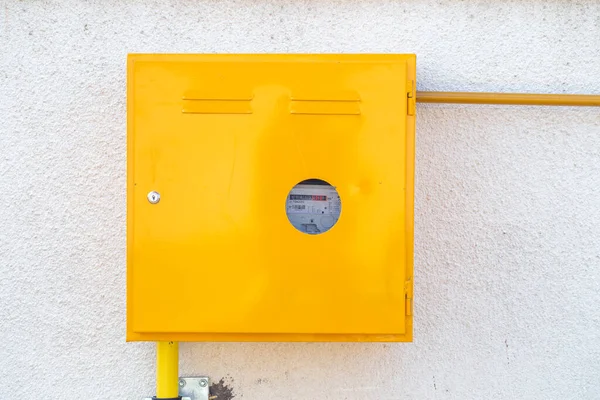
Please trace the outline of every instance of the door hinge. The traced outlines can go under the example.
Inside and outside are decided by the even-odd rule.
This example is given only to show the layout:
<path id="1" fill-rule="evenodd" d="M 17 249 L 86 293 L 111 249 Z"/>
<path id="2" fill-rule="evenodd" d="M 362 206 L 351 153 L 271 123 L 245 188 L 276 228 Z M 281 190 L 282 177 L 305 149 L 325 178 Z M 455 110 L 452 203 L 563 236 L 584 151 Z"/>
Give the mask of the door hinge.
<path id="1" fill-rule="evenodd" d="M 413 300 L 412 302 L 413 298 L 412 294 L 413 292 L 412 280 L 410 280 L 405 282 L 405 315 L 407 316 L 411 316 L 412 314 Z"/>
<path id="2" fill-rule="evenodd" d="M 415 115 L 416 100 L 415 89 L 414 81 L 410 80 L 407 83 L 406 89 L 407 93 L 407 115 L 411 116 Z"/>

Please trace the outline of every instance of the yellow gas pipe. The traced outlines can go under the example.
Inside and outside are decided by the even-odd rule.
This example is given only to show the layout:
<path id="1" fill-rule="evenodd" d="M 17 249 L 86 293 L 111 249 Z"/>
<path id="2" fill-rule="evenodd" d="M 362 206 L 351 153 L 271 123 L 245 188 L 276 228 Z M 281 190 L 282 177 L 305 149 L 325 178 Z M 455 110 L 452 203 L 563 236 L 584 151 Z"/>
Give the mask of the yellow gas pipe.
<path id="1" fill-rule="evenodd" d="M 179 386 L 178 367 L 179 365 L 178 342 L 169 341 L 171 342 L 157 342 L 157 362 L 156 385 L 156 399 L 171 399 L 179 397 Z"/>
<path id="2" fill-rule="evenodd" d="M 600 95 L 578 95 L 556 94 L 532 94 L 510 93 L 461 92 L 437 92 L 417 91 L 416 97 L 416 101 L 422 103 L 457 103 L 480 104 L 532 105 L 555 106 L 600 106 Z"/>

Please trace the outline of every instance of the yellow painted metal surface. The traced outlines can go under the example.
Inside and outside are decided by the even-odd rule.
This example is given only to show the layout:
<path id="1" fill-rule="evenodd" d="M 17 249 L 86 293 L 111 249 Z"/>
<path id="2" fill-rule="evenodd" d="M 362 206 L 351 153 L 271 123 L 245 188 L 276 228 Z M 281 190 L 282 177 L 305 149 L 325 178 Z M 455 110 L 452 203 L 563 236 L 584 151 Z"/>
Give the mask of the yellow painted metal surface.
<path id="1" fill-rule="evenodd" d="M 233 341 L 412 341 L 412 308 L 415 55 L 130 55 L 128 61 L 128 240 L 127 340 Z M 319 178 L 335 186 L 341 198 L 341 215 L 335 227 L 316 236 L 300 232 L 287 220 L 285 203 L 289 192 L 300 181 Z M 160 201 L 152 205 L 146 197 L 151 190 L 160 193 Z"/>
<path id="2" fill-rule="evenodd" d="M 178 367 L 179 369 L 179 347 L 178 342 L 169 341 L 171 342 L 157 342 L 156 373 L 156 397 L 159 399 L 172 399 L 178 397 L 179 388 L 178 384 L 179 380 Z"/>

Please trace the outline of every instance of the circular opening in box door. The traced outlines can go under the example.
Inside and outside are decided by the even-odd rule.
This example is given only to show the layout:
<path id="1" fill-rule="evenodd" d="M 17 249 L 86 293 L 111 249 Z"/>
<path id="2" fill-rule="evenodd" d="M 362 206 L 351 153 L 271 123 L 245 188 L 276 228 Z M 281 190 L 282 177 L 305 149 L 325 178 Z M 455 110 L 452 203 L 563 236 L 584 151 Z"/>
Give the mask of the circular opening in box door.
<path id="1" fill-rule="evenodd" d="M 336 188 L 327 182 L 319 179 L 307 179 L 296 184 L 290 191 L 286 200 L 286 212 L 288 219 L 293 226 L 301 232 L 312 235 L 321 234 L 331 229 L 337 222 L 340 216 L 341 210 L 341 200 Z"/>

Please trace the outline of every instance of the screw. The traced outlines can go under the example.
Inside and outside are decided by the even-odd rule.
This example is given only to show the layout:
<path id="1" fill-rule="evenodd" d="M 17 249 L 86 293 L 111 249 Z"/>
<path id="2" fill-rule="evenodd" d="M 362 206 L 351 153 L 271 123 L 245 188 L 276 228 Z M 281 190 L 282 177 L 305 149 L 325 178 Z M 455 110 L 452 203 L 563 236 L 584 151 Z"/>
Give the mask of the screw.
<path id="1" fill-rule="evenodd" d="M 148 201 L 152 204 L 157 204 L 160 200 L 160 195 L 159 193 L 155 191 L 152 191 L 148 193 L 147 197 Z"/>
<path id="2" fill-rule="evenodd" d="M 206 387 L 208 383 L 206 379 L 201 379 L 199 383 L 201 387 Z"/>
<path id="3" fill-rule="evenodd" d="M 186 384 L 186 383 L 185 379 L 180 379 L 179 382 L 179 386 L 183 388 Z"/>

